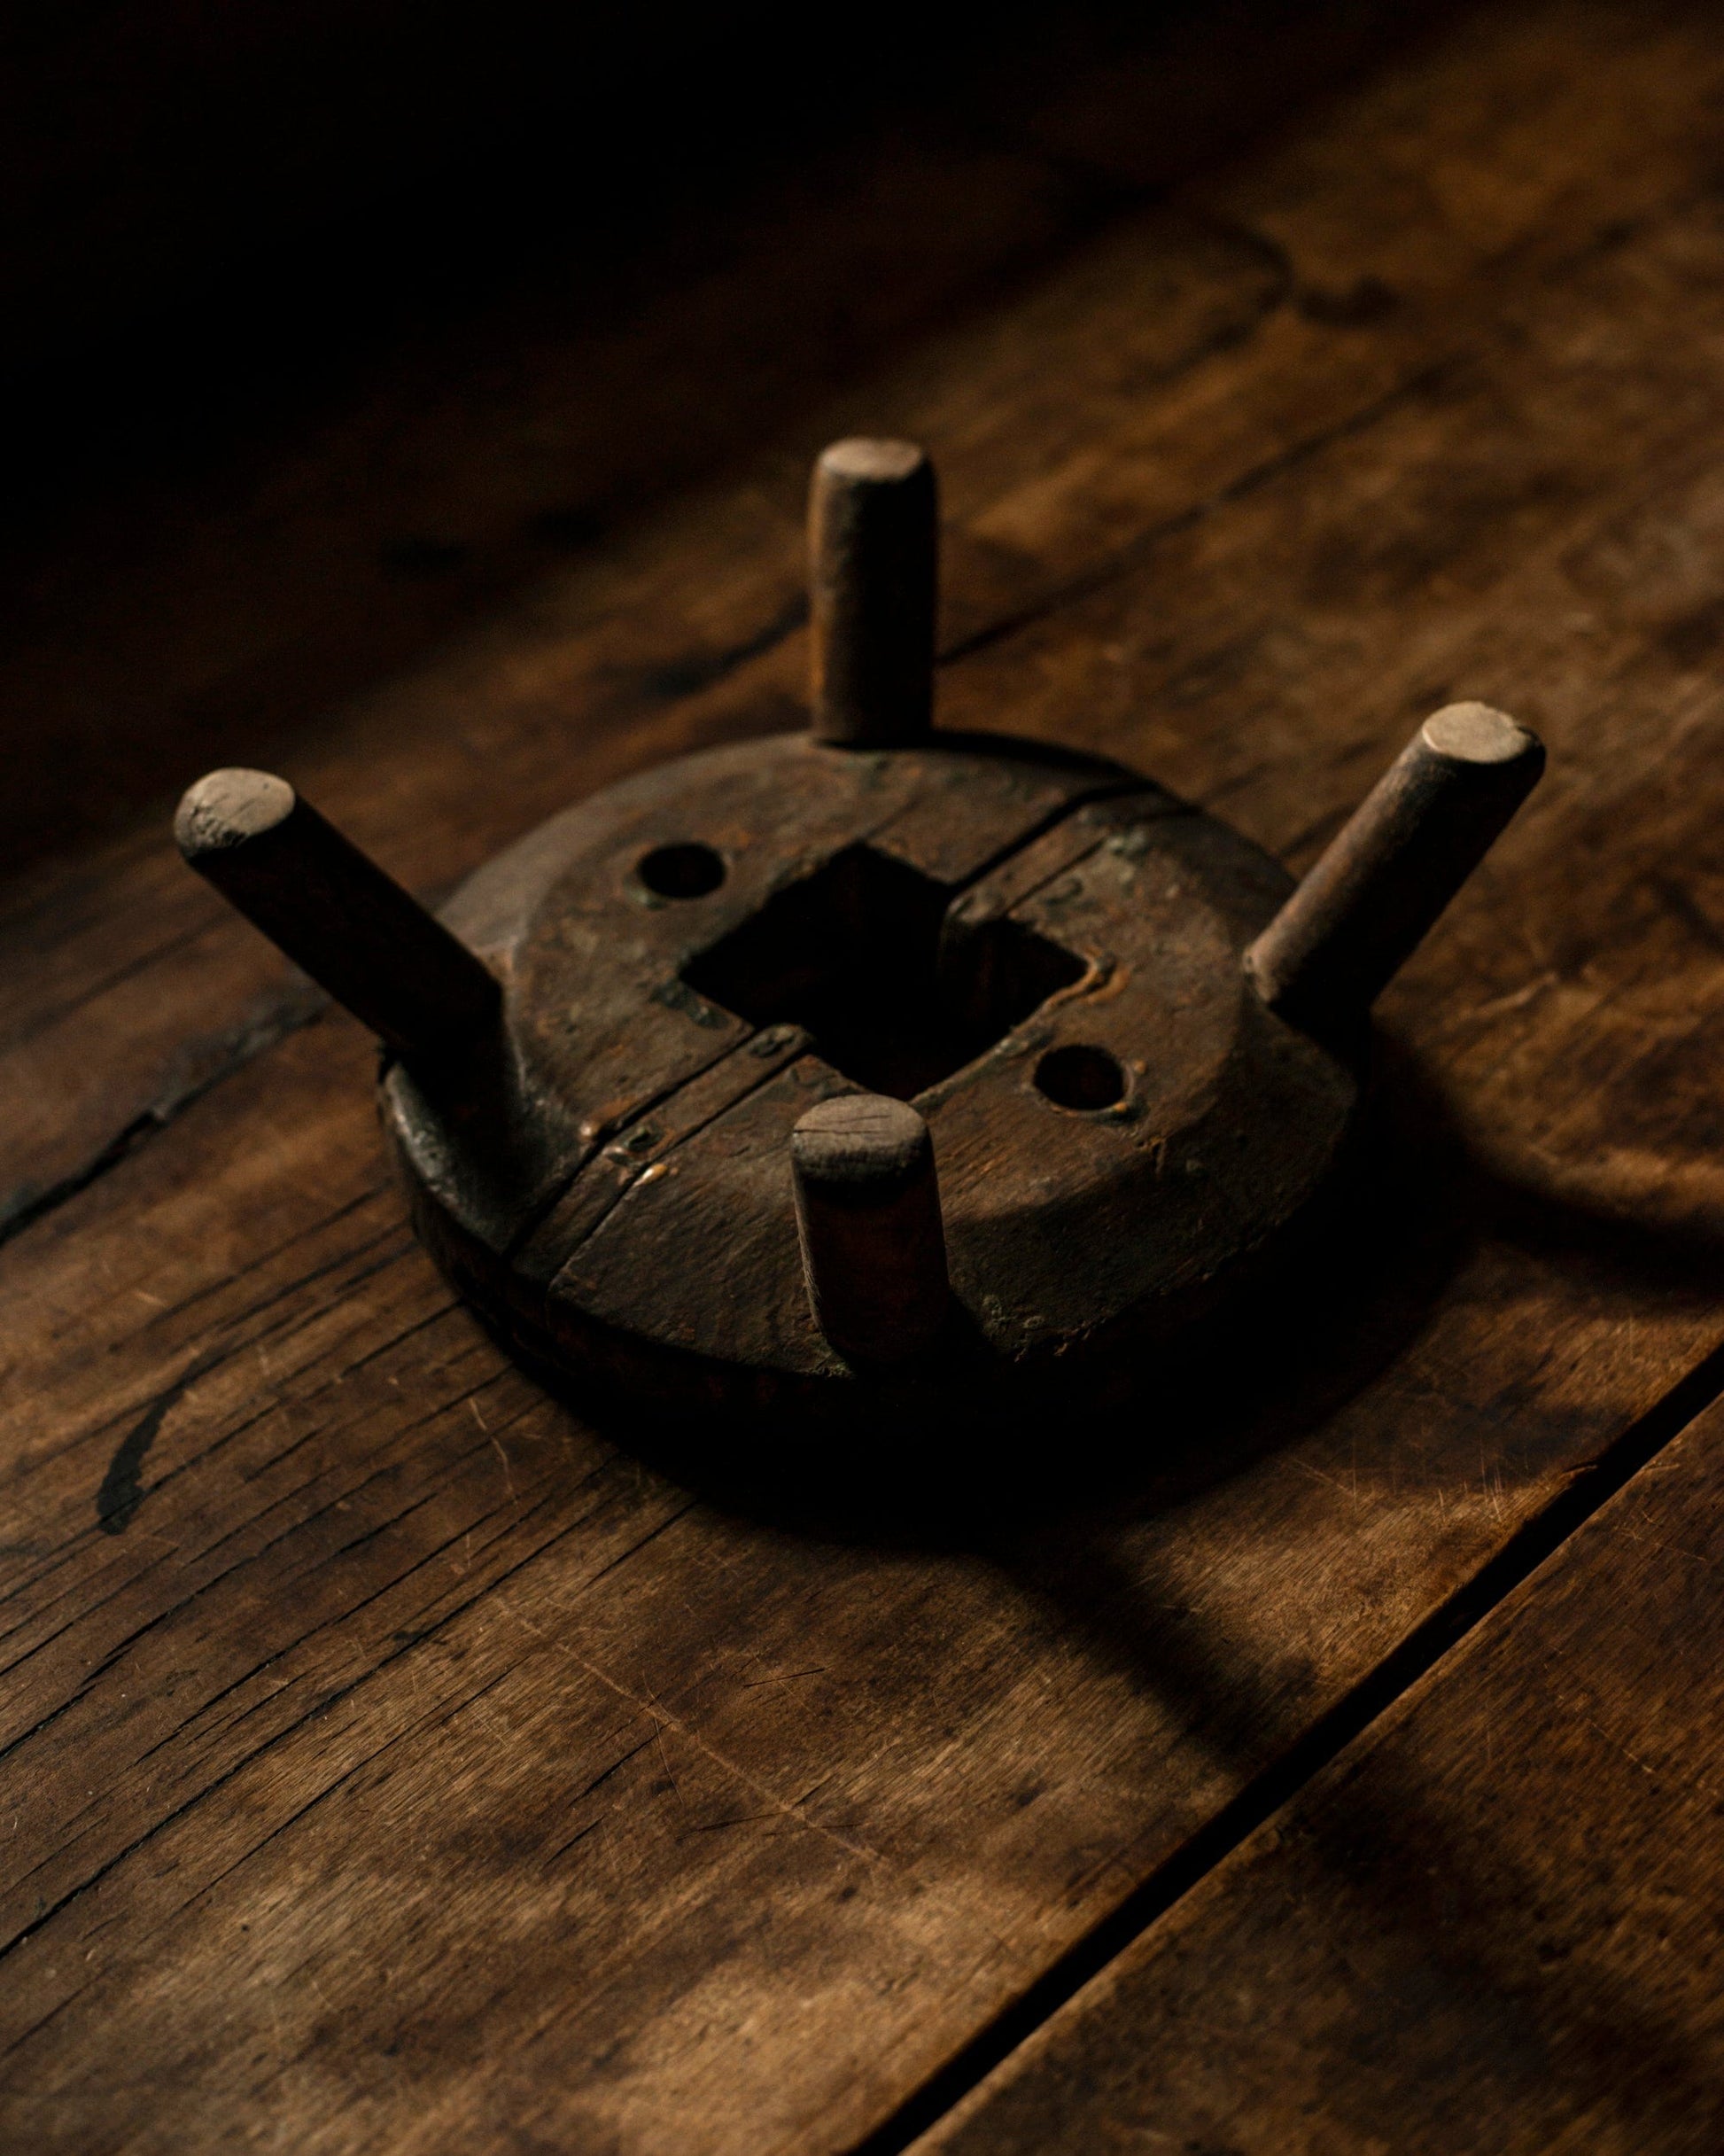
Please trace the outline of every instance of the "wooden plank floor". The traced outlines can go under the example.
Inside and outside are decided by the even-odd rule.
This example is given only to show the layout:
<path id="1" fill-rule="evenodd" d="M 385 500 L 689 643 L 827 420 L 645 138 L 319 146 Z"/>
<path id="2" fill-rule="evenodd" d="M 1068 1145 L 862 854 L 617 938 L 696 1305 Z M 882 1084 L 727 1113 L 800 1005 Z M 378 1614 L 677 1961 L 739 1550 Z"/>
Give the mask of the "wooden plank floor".
<path id="1" fill-rule="evenodd" d="M 1724 1413 L 1715 1405 L 1641 1474 L 1329 1774 L 1262 1830 L 944 2127 L 916 2144 L 920 2156 L 1019 2156 L 1062 2150 L 1226 2148 L 1245 2156 L 1346 2156 L 1392 2148 L 1412 2156 L 1584 2150 L 1590 2156 L 1715 2151 L 1724 2140 L 1724 2011 L 1717 1979 L 1724 1928 L 1717 1869 L 1724 1730 Z"/>
<path id="2" fill-rule="evenodd" d="M 1458 16 L 1233 164 L 1047 250 L 1039 269 L 804 419 L 730 479 L 676 501 L 293 749 L 290 774 L 410 882 L 434 891 L 561 800 L 675 750 L 796 721 L 800 481 L 812 447 L 855 425 L 919 434 L 942 460 L 950 522 L 944 715 L 1122 754 L 1303 866 L 1427 708 L 1477 694 L 1528 718 L 1552 749 L 1550 781 L 1388 1003 L 1390 1116 L 1356 1248 L 1237 1382 L 1052 1467 L 1030 1460 L 921 1519 L 796 1518 L 764 1491 L 647 1465 L 507 1366 L 415 1249 L 378 1156 L 363 1040 L 306 995 L 144 828 L 21 887 L 7 915 L 6 1179 L 20 1229 L 0 1256 L 7 1510 L 0 1895 L 0 2123 L 21 2144 L 63 2150 L 567 2148 L 757 2152 L 899 2148 L 1144 1910 L 1237 1834 L 1569 1517 L 1589 1468 L 1620 1477 L 1704 1397 L 1720 1323 L 1718 1062 L 1724 869 L 1709 793 L 1724 726 L 1712 663 L 1724 630 L 1724 236 L 1713 169 L 1724 30 L 1703 8 L 1520 4 Z"/>

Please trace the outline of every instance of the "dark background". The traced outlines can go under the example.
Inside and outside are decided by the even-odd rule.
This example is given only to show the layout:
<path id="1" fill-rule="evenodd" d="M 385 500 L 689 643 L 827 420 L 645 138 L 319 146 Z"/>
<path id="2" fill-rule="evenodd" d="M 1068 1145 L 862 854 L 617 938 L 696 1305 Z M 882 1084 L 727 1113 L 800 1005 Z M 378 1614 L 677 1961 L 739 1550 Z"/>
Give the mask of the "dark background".
<path id="1" fill-rule="evenodd" d="M 577 7 L 363 0 L 96 0 L 13 11 L 0 51 L 0 354 L 13 422 L 10 481 L 0 499 L 0 733 L 13 780 L 0 805 L 0 840 L 13 868 L 154 807 L 205 761 L 252 759 L 649 503 L 783 426 L 906 337 L 967 308 L 1380 52 L 1422 11 L 1355 0 L 1306 7 L 1253 0 L 1194 6 Z"/>

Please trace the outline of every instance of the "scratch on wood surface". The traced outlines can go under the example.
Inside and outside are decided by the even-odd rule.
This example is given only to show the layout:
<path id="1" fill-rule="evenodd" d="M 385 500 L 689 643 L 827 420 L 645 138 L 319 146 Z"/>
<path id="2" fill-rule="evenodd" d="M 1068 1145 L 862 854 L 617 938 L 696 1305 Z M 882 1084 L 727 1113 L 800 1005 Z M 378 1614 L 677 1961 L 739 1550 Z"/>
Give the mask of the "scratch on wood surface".
<path id="1" fill-rule="evenodd" d="M 1605 1742 L 1642 1772 L 1656 1779 L 1658 1771 L 1634 1754 L 1625 1744 L 1612 1736 L 1593 1716 L 1587 1716 L 1588 1725 Z"/>
<path id="2" fill-rule="evenodd" d="M 664 1744 L 664 1725 L 662 1721 L 656 1721 L 653 1741 L 664 1775 L 668 1781 L 680 1807 L 687 1810 L 687 1804 Z"/>
<path id="3" fill-rule="evenodd" d="M 1516 990 L 1508 992 L 1473 1006 L 1457 1016 L 1457 1022 L 1479 1021 L 1506 1015 L 1526 1007 L 1550 988 L 1557 985 L 1560 977 L 1556 971 L 1547 969 Z"/>
<path id="4" fill-rule="evenodd" d="M 662 1732 L 668 1727 L 721 1770 L 739 1781 L 777 1815 L 788 1818 L 840 1847 L 849 1855 L 876 1864 L 885 1862 L 880 1852 L 808 1816 L 799 1806 L 804 1800 L 788 1801 L 709 1743 L 690 1724 L 651 1698 L 636 1693 L 526 1617 L 500 1595 L 493 1599 L 525 1630 L 575 1664 L 619 1698 L 652 1718 L 657 1727 L 663 1757 Z"/>
<path id="5" fill-rule="evenodd" d="M 1309 1477 L 1330 1486 L 1344 1496 L 1356 1507 L 1359 1500 L 1355 1464 L 1353 1471 L 1351 1486 L 1336 1475 L 1326 1473 L 1307 1461 L 1294 1458 L 1288 1463 Z"/>

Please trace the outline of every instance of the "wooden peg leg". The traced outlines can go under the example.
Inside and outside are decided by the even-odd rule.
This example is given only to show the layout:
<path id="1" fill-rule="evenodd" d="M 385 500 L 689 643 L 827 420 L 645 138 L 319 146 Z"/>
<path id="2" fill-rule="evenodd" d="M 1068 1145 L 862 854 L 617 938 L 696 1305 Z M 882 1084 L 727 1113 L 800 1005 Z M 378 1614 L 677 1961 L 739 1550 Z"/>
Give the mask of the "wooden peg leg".
<path id="1" fill-rule="evenodd" d="M 923 1117 L 906 1103 L 881 1095 L 842 1096 L 819 1104 L 802 1117 L 791 1135 L 791 1156 L 804 1273 L 815 1319 L 832 1344 L 852 1360 L 881 1365 L 902 1362 L 930 1346 L 947 1317 L 949 1293 L 942 1214 L 930 1135 Z"/>
<path id="2" fill-rule="evenodd" d="M 186 791 L 175 817 L 175 837 L 185 860 L 263 933 L 410 1065 L 431 1063 L 473 1042 L 494 1026 L 501 1001 L 498 981 L 471 951 L 277 776 L 251 770 L 224 769 L 209 774 Z"/>
<path id="3" fill-rule="evenodd" d="M 812 732 L 820 741 L 855 748 L 901 747 L 926 736 L 931 726 L 937 572 L 937 489 L 932 463 L 920 448 L 904 441 L 858 438 L 835 442 L 818 459 L 811 490 L 809 524 L 812 628 Z"/>
<path id="4" fill-rule="evenodd" d="M 1537 737 L 1510 717 L 1480 703 L 1448 705 L 1430 718 L 1246 953 L 1246 969 L 1266 1002 L 1293 1023 L 1318 1033 L 1355 1024 L 1430 929 L 1527 796 L 1542 772 L 1546 755 Z"/>

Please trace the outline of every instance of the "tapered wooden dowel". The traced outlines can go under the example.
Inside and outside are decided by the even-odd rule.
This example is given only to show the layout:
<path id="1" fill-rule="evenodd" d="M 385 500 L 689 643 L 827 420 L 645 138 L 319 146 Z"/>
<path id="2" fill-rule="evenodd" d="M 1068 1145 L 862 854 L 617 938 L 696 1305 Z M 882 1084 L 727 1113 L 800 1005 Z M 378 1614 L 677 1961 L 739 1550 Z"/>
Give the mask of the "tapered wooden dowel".
<path id="1" fill-rule="evenodd" d="M 930 1137 L 925 1120 L 908 1103 L 880 1095 L 842 1096 L 819 1104 L 802 1117 L 791 1135 L 791 1156 L 804 1274 L 815 1318 L 831 1344 L 854 1361 L 881 1366 L 902 1362 L 930 1346 L 948 1314 L 949 1289 L 941 1207 Z"/>
<path id="2" fill-rule="evenodd" d="M 931 725 L 937 572 L 937 491 L 933 466 L 922 450 L 905 441 L 858 438 L 835 442 L 818 459 L 811 488 L 809 525 L 812 630 L 812 732 L 821 741 L 857 748 L 902 747 L 925 736 Z"/>
<path id="3" fill-rule="evenodd" d="M 1545 763 L 1539 738 L 1510 717 L 1479 703 L 1447 706 L 1429 719 L 1246 953 L 1246 969 L 1267 1003 L 1293 1023 L 1318 1032 L 1356 1023 L 1432 926 L 1537 782 Z"/>
<path id="4" fill-rule="evenodd" d="M 410 1064 L 435 1062 L 493 1026 L 500 1002 L 499 985 L 480 959 L 277 776 L 246 769 L 223 769 L 209 774 L 187 790 L 175 818 L 175 837 L 185 860 L 285 953 Z"/>

